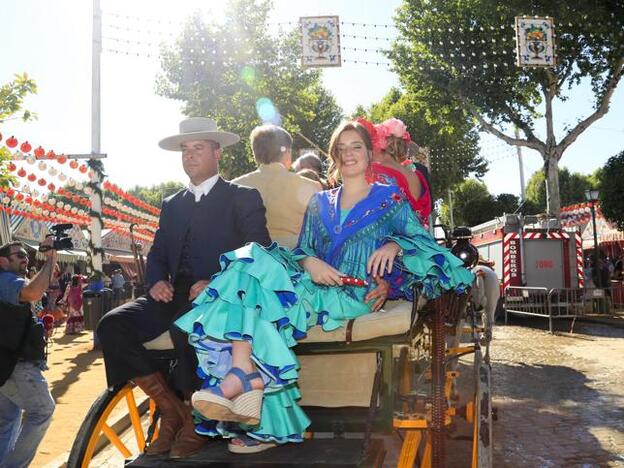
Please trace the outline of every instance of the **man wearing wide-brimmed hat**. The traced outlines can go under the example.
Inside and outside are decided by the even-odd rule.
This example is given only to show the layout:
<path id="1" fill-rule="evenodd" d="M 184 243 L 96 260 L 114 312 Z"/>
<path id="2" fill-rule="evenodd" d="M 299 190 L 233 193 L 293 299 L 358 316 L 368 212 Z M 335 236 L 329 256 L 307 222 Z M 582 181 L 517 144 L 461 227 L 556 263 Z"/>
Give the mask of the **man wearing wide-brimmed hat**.
<path id="1" fill-rule="evenodd" d="M 205 289 L 212 275 L 220 271 L 219 260 L 220 254 L 240 247 L 249 242 L 258 242 L 266 246 L 271 243 L 266 226 L 265 209 L 258 191 L 225 181 L 219 176 L 218 167 L 222 148 L 239 142 L 239 137 L 232 133 L 218 130 L 215 121 L 197 117 L 181 121 L 179 134 L 161 140 L 159 146 L 165 150 L 181 151 L 183 167 L 190 180 L 188 187 L 163 201 L 158 230 L 147 258 L 146 277 L 147 295 L 115 309 L 104 316 L 97 328 L 97 333 L 102 345 L 109 387 L 131 380 L 155 401 L 161 412 L 161 423 L 158 439 L 145 451 L 150 454 L 170 453 L 170 457 L 184 457 L 196 452 L 203 446 L 204 438 L 195 434 L 190 407 L 184 404 L 170 389 L 142 344 L 169 330 L 176 349 L 178 362 L 174 375 L 175 386 L 186 396 L 198 389 L 199 381 L 196 376 L 197 361 L 194 350 L 188 345 L 188 336 L 172 326 L 174 319 L 191 309 L 191 301 Z"/>

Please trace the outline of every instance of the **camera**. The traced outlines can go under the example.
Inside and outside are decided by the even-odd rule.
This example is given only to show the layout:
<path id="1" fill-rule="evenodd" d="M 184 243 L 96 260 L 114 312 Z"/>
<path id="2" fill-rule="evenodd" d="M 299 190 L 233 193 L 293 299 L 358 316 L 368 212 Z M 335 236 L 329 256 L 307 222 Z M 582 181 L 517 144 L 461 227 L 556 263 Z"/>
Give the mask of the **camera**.
<path id="1" fill-rule="evenodd" d="M 64 250 L 73 249 L 73 244 L 72 240 L 66 232 L 74 226 L 71 224 L 57 224 L 50 227 L 51 231 L 53 231 L 54 241 L 52 247 L 46 246 L 40 246 L 39 251 L 43 252 L 47 251 L 51 249 L 56 250 Z"/>

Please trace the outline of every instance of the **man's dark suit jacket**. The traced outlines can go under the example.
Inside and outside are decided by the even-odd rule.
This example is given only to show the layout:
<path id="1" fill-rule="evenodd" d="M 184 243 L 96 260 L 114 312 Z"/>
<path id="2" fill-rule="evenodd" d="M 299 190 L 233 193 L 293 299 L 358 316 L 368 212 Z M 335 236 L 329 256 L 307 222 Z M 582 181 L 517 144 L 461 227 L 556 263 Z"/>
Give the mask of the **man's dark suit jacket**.
<path id="1" fill-rule="evenodd" d="M 164 200 L 162 205 L 159 224 L 152 247 L 147 257 L 146 274 L 146 285 L 148 289 L 161 279 L 174 283 L 180 260 L 184 239 L 189 229 L 190 252 L 194 281 L 207 280 L 220 270 L 219 258 L 222 253 L 239 248 L 249 242 L 255 242 L 268 246 L 271 242 L 266 225 L 265 207 L 257 190 L 237 185 L 226 181 L 219 177 L 218 181 L 209 193 L 196 202 L 193 194 L 185 189 Z"/>

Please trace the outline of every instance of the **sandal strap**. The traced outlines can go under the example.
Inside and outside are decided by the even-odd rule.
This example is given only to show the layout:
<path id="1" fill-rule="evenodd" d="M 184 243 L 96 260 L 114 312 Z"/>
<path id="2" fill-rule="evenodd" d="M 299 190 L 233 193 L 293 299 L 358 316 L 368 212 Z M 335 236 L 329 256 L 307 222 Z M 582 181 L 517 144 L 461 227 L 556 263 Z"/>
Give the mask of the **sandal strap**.
<path id="1" fill-rule="evenodd" d="M 248 392 L 252 390 L 250 382 L 257 378 L 261 378 L 260 373 L 256 371 L 248 374 L 241 369 L 237 367 L 232 367 L 227 373 L 233 375 L 239 379 L 243 387 L 243 392 Z"/>
<path id="2" fill-rule="evenodd" d="M 238 440 L 243 443 L 244 447 L 252 447 L 257 446 L 262 444 L 264 443 L 245 434 L 239 434 L 232 440 Z"/>

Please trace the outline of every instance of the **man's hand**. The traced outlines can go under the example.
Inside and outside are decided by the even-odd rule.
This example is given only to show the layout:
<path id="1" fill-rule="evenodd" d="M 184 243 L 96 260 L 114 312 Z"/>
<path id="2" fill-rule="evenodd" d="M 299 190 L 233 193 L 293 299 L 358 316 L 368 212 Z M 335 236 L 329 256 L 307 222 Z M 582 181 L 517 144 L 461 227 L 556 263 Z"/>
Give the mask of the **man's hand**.
<path id="1" fill-rule="evenodd" d="M 315 257 L 311 256 L 301 260 L 301 265 L 310 275 L 313 282 L 319 284 L 330 286 L 341 286 L 342 284 L 341 276 L 345 276 L 341 272 L 335 269 L 330 265 Z"/>
<path id="2" fill-rule="evenodd" d="M 386 271 L 391 274 L 394 260 L 401 250 L 401 246 L 392 241 L 387 243 L 372 253 L 367 262 L 367 273 L 374 277 L 381 277 Z"/>
<path id="3" fill-rule="evenodd" d="M 149 291 L 150 296 L 157 302 L 162 302 L 167 303 L 172 301 L 173 297 L 174 289 L 172 285 L 168 281 L 164 280 L 160 280 L 151 287 Z"/>
<path id="4" fill-rule="evenodd" d="M 49 247 L 49 250 L 48 250 L 44 252 L 44 256 L 46 257 L 46 260 L 51 260 L 54 264 L 56 261 L 57 255 L 57 251 L 53 249 L 54 240 L 54 236 L 50 235 L 48 235 L 40 245 L 41 246 Z"/>
<path id="5" fill-rule="evenodd" d="M 193 301 L 199 294 L 201 294 L 208 285 L 209 284 L 209 280 L 201 280 L 193 284 L 189 292 L 189 301 Z"/>
<path id="6" fill-rule="evenodd" d="M 376 299 L 371 309 L 374 313 L 382 307 L 388 296 L 390 287 L 389 282 L 379 277 L 375 277 L 373 278 L 377 286 L 377 287 L 371 291 L 365 296 L 364 300 L 367 304 L 370 300 Z"/>

